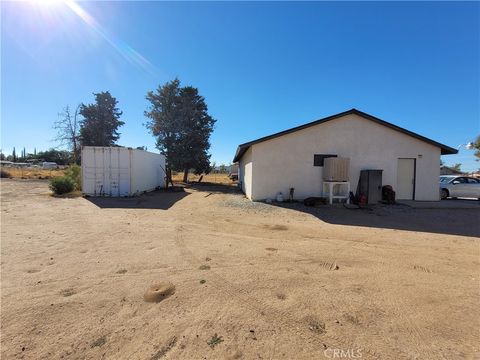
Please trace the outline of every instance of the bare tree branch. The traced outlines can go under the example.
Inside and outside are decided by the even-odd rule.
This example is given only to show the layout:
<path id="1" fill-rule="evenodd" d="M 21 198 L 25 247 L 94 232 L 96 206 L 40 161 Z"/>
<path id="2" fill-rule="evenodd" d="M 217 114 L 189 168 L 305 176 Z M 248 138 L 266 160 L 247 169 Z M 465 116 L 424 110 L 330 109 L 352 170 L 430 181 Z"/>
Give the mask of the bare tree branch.
<path id="1" fill-rule="evenodd" d="M 73 157 L 73 161 L 76 162 L 78 161 L 80 148 L 79 144 L 80 128 L 80 122 L 79 113 L 80 105 L 77 106 L 75 111 L 73 115 L 71 113 L 70 107 L 67 105 L 62 112 L 58 114 L 58 119 L 54 123 L 53 128 L 58 131 L 54 140 L 55 142 L 59 143 L 59 146 L 67 148 L 72 151 Z"/>

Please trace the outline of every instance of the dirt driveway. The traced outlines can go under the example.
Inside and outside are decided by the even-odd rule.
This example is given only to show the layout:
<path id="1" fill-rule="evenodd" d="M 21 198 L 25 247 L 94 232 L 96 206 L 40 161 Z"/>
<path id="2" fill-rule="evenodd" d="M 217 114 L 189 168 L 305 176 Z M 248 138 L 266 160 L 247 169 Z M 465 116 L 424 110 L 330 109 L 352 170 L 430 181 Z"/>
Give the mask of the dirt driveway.
<path id="1" fill-rule="evenodd" d="M 45 181 L 2 180 L 1 243 L 1 358 L 50 359 L 305 359 L 340 358 L 373 359 L 474 359 L 479 357 L 479 214 L 479 209 L 415 209 L 406 206 L 377 208 L 369 211 L 329 207 L 311 210 L 300 205 L 284 207 L 248 202 L 242 195 L 205 187 L 174 193 L 154 193 L 131 199 L 113 199 L 55 198 L 50 196 Z M 168 280 L 176 286 L 175 294 L 158 303 L 144 302 L 143 295 L 149 285 Z"/>

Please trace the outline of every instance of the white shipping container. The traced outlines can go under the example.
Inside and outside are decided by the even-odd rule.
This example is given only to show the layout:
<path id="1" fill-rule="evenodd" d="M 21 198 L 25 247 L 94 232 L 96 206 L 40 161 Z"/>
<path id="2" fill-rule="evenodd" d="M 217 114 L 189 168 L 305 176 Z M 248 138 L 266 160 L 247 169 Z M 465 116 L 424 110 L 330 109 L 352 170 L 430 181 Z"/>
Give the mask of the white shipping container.
<path id="1" fill-rule="evenodd" d="M 123 196 L 130 196 L 157 189 L 166 187 L 165 156 L 141 150 L 119 147 L 103 147 L 87 146 L 82 148 L 82 192 L 87 195 L 94 196 L 110 196 L 114 197 Z"/>

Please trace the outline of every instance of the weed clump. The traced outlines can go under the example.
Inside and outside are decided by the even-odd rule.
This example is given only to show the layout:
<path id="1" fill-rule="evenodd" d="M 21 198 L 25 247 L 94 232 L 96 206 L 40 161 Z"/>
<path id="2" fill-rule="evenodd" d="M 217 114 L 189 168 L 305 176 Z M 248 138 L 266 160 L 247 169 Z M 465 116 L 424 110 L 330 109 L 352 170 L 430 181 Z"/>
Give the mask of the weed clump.
<path id="1" fill-rule="evenodd" d="M 65 194 L 71 192 L 75 189 L 75 185 L 74 181 L 70 178 L 65 176 L 60 176 L 62 177 L 56 177 L 50 180 L 49 188 L 57 195 L 60 195 Z"/>

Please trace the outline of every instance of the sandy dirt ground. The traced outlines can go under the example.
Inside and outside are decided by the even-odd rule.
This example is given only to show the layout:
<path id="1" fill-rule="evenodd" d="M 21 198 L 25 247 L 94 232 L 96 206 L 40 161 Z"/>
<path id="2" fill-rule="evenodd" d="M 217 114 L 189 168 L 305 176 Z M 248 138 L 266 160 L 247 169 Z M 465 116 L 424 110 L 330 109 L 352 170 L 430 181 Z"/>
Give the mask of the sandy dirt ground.
<path id="1" fill-rule="evenodd" d="M 368 210 L 349 210 L 340 206 L 311 209 L 299 204 L 280 206 L 249 202 L 240 194 L 219 187 L 197 186 L 182 192 L 157 192 L 129 199 L 56 198 L 49 195 L 46 181 L 6 180 L 1 181 L 1 359 L 333 359 L 337 358 L 374 359 L 477 359 L 479 355 L 479 276 L 479 209 L 416 209 L 406 206 L 384 206 Z M 144 302 L 144 293 L 151 284 L 169 281 L 175 286 L 175 292 L 158 303 Z"/>

